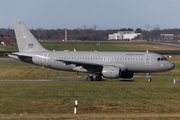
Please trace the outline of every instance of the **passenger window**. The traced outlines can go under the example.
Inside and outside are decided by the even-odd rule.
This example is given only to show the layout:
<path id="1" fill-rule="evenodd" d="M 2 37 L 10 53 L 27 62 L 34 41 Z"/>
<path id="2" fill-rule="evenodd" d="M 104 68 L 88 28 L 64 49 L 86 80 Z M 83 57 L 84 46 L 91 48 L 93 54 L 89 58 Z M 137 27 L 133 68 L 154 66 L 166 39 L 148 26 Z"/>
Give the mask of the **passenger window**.
<path id="1" fill-rule="evenodd" d="M 160 58 L 158 58 L 157 61 L 160 61 Z"/>

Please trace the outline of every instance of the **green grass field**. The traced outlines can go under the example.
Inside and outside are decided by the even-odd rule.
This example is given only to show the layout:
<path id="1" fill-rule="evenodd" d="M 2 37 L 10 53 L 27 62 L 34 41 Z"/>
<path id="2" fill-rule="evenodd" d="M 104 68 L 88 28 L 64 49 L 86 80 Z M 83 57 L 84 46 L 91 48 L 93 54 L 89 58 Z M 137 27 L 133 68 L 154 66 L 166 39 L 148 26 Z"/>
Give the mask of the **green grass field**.
<path id="1" fill-rule="evenodd" d="M 142 77 L 135 77 L 131 79 L 103 79 L 106 81 L 95 81 L 91 82 L 85 81 L 85 77 L 77 77 L 80 76 L 85 76 L 88 74 L 81 73 L 58 71 L 20 62 L 14 63 L 4 63 L 0 62 L 0 94 L 1 92 L 0 101 L 0 119 L 34 119 L 41 120 L 45 119 L 49 120 L 54 119 L 116 119 L 130 119 L 137 120 L 141 119 L 154 120 L 158 119 L 160 120 L 169 119 L 178 120 L 180 117 L 180 97 L 179 93 L 180 89 L 180 84 L 173 84 L 173 79 L 180 79 L 180 66 L 179 62 L 180 60 L 180 56 L 170 58 L 169 60 L 174 62 L 176 66 L 174 70 L 168 72 L 152 74 L 152 78 L 153 82 L 150 83 L 146 82 L 146 74 L 135 74 L 135 76 L 144 76 Z M 99 46 L 95 46 L 96 42 L 84 42 L 76 43 L 72 42 L 70 43 L 61 43 L 63 44 L 55 43 L 43 43 L 43 46 L 50 50 L 51 49 L 62 50 L 66 49 L 71 50 L 75 49 L 80 50 L 88 50 L 92 47 L 99 51 L 106 49 L 109 49 L 106 51 L 121 51 L 127 49 L 127 51 L 143 51 L 147 49 L 141 45 L 148 46 L 153 50 L 154 44 L 141 43 L 105 42 Z M 179 50 L 179 48 L 166 46 L 166 47 L 155 45 L 162 50 Z M 76 115 L 73 114 L 74 104 L 74 100 L 78 100 L 78 110 Z M 53 80 L 48 82 L 42 81 L 23 81 L 26 80 L 46 80 L 46 76 L 50 76 L 49 80 Z M 0 49 L 4 51 L 8 51 L 6 47 L 1 47 Z M 16 51 L 18 47 L 13 47 L 10 51 Z M 13 61 L 10 59 L 1 59 L 1 61 Z M 65 80 L 63 81 L 52 81 L 54 80 Z M 11 81 L 1 81 L 3 80 L 13 80 Z M 72 77 L 65 77 L 70 76 Z"/>
<path id="2" fill-rule="evenodd" d="M 152 51 L 179 51 L 180 49 L 179 47 L 167 46 L 150 43 L 138 42 L 131 42 L 113 41 L 96 41 L 98 42 L 93 41 L 91 42 L 41 42 L 42 46 L 49 50 L 54 50 L 52 49 L 59 50 L 68 50 L 72 51 L 75 49 L 79 51 L 89 51 L 92 49 L 96 50 L 97 51 L 143 51 L 147 50 Z M 17 46 L 9 46 L 3 47 L 5 46 L 0 46 L 0 50 L 1 52 L 6 51 L 4 52 L 18 51 L 18 50 Z M 100 45 L 96 45 L 99 43 L 100 43 Z"/>

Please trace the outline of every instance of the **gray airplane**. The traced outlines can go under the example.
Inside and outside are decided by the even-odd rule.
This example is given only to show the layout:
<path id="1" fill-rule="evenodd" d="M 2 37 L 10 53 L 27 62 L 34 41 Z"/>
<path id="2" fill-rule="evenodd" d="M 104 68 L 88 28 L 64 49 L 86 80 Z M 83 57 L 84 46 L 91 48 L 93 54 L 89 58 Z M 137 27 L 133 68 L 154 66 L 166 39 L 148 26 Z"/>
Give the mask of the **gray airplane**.
<path id="1" fill-rule="evenodd" d="M 165 58 L 159 54 L 148 52 L 108 52 L 86 51 L 50 51 L 43 48 L 39 42 L 35 38 L 24 24 L 23 22 L 19 21 L 13 21 L 13 25 L 15 30 L 16 39 L 17 41 L 19 52 L 16 52 L 9 54 L 9 57 L 25 62 L 53 69 L 65 71 L 86 72 L 90 74 L 86 77 L 89 82 L 94 80 L 92 74 L 96 74 L 95 80 L 100 81 L 102 80 L 102 76 L 106 78 L 132 78 L 135 73 L 147 73 L 147 81 L 151 83 L 150 73 L 161 72 L 172 70 L 176 66 Z"/>

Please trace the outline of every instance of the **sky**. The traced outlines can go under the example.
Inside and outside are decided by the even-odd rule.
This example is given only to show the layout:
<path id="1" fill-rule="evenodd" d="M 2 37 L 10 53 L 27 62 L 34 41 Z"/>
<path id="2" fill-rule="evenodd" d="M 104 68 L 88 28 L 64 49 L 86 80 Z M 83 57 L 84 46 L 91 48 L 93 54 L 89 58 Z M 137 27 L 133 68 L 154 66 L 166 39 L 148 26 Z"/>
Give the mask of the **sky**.
<path id="1" fill-rule="evenodd" d="M 39 28 L 50 29 L 74 29 L 78 28 L 82 29 L 87 28 L 92 28 L 96 27 L 96 29 L 103 30 L 110 29 L 133 28 L 133 29 L 140 28 L 144 30 L 151 30 L 155 28 L 164 29 L 180 28 L 180 0 L 0 0 L 0 28 L 13 28 L 12 21 L 14 20 L 23 21 L 29 29 L 35 29 Z"/>

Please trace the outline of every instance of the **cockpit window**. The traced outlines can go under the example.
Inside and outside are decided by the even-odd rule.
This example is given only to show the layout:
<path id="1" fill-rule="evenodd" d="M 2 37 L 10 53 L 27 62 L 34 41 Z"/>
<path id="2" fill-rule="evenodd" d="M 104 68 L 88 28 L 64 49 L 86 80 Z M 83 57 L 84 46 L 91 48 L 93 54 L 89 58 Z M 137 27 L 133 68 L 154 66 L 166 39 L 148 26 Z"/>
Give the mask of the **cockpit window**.
<path id="1" fill-rule="evenodd" d="M 157 61 L 161 61 L 168 60 L 164 57 L 160 58 L 157 58 Z"/>
<path id="2" fill-rule="evenodd" d="M 167 61 L 167 58 L 163 57 L 165 61 L 166 59 Z"/>

